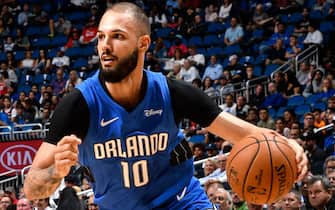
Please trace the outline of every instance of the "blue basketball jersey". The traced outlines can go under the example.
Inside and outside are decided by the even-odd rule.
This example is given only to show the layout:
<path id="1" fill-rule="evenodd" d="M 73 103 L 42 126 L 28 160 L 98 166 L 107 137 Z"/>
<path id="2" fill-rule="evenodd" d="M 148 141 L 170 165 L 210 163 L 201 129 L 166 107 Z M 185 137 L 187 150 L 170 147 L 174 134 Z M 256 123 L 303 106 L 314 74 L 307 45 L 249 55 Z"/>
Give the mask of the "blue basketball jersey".
<path id="1" fill-rule="evenodd" d="M 95 195 L 95 201 L 102 210 L 127 209 L 145 210 L 159 208 L 163 206 L 171 206 L 170 202 L 176 201 L 176 197 L 184 188 L 190 184 L 193 174 L 193 162 L 191 158 L 179 165 L 170 165 L 170 154 L 178 143 L 182 140 L 183 136 L 175 122 L 169 91 L 166 79 L 162 74 L 145 71 L 147 78 L 147 88 L 144 98 L 130 113 L 112 99 L 104 89 L 98 78 L 98 73 L 78 86 L 88 105 L 90 112 L 90 121 L 88 133 L 79 148 L 79 159 L 82 164 L 89 167 L 96 181 L 92 184 Z"/>

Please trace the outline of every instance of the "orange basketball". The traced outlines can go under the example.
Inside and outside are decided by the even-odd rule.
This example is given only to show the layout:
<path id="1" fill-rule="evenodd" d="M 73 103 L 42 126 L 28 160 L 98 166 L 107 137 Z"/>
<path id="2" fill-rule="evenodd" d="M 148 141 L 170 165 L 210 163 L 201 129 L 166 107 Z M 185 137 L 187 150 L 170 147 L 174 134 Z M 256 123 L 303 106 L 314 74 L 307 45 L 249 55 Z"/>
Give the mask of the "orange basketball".
<path id="1" fill-rule="evenodd" d="M 228 158 L 226 168 L 228 181 L 233 191 L 237 193 L 239 197 L 253 204 L 270 204 L 289 192 L 293 185 L 297 176 L 297 167 L 295 159 L 295 152 L 286 141 L 286 140 L 278 136 L 260 134 L 249 136 L 234 145 Z"/>

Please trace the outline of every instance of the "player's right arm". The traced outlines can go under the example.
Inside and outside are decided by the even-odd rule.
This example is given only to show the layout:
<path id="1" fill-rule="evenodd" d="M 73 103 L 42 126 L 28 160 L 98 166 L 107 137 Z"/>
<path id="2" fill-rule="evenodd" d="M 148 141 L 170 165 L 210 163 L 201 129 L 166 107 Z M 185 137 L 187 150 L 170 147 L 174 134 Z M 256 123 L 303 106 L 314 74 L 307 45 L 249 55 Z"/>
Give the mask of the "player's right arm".
<path id="1" fill-rule="evenodd" d="M 24 190 L 25 194 L 29 200 L 34 199 L 39 199 L 49 197 L 56 189 L 59 185 L 62 179 L 69 173 L 71 166 L 76 164 L 78 160 L 78 146 L 86 134 L 88 128 L 89 114 L 88 108 L 84 98 L 78 90 L 74 90 L 68 97 L 63 98 L 59 105 L 57 107 L 52 118 L 48 136 L 41 146 L 36 154 L 31 167 L 25 179 L 24 186 Z"/>
<path id="2" fill-rule="evenodd" d="M 45 142 L 41 145 L 36 155 L 32 165 L 26 178 L 24 184 L 24 192 L 26 196 L 29 200 L 45 198 L 50 196 L 56 189 L 59 185 L 62 179 L 69 173 L 71 166 L 75 165 L 78 159 L 78 146 L 81 142 L 81 140 L 74 136 L 65 136 L 55 145 Z"/>

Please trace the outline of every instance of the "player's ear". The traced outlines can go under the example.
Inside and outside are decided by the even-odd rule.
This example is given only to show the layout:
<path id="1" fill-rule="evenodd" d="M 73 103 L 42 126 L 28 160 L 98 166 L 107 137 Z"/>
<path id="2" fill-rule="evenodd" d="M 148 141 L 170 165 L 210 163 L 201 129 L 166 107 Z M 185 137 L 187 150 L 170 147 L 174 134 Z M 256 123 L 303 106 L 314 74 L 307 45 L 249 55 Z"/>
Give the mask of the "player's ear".
<path id="1" fill-rule="evenodd" d="M 140 37 L 138 43 L 138 49 L 145 52 L 146 51 L 149 49 L 151 42 L 150 36 L 148 35 L 144 35 Z"/>

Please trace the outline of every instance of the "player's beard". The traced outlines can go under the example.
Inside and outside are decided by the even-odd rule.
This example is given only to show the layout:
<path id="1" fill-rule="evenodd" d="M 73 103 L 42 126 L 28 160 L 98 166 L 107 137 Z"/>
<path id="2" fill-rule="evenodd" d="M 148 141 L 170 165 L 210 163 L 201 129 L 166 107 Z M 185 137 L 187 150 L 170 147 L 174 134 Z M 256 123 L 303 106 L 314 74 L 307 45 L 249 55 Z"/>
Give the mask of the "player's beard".
<path id="1" fill-rule="evenodd" d="M 134 71 L 137 65 L 138 54 L 138 50 L 136 47 L 133 52 L 126 57 L 119 60 L 115 67 L 106 67 L 104 68 L 100 62 L 101 75 L 103 79 L 107 82 L 114 83 L 120 82 L 121 81 L 126 77 L 133 71 Z"/>

